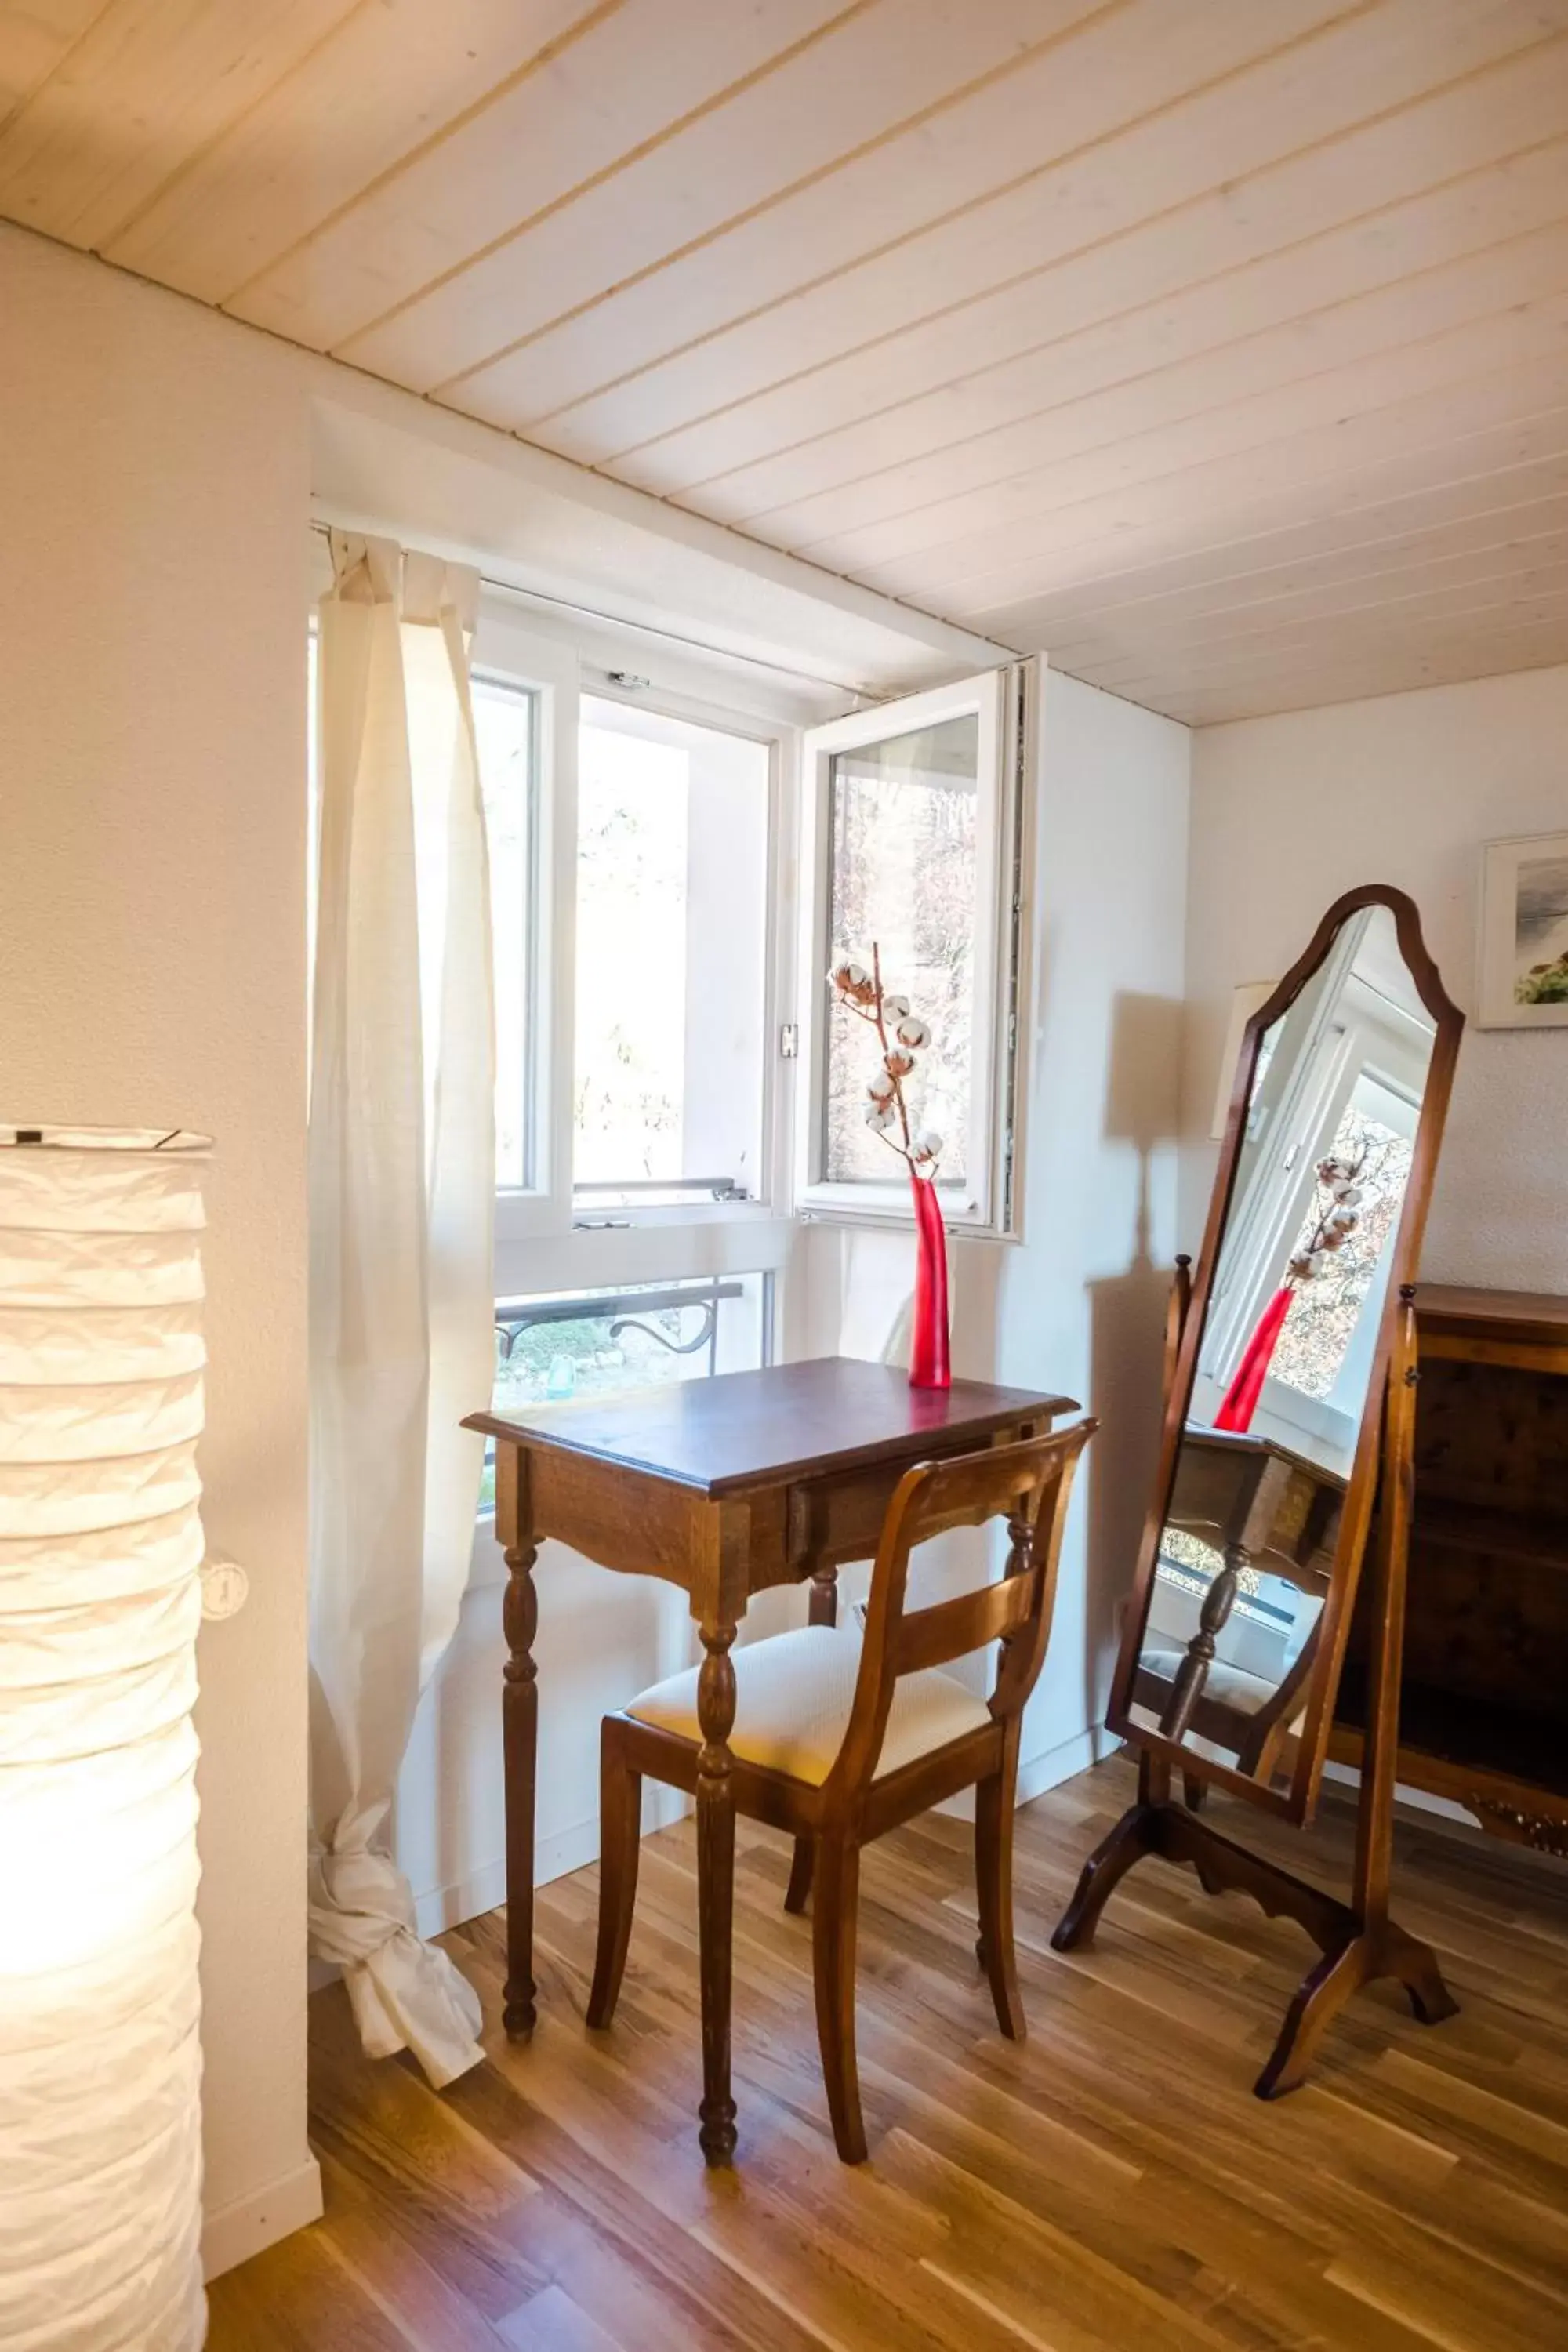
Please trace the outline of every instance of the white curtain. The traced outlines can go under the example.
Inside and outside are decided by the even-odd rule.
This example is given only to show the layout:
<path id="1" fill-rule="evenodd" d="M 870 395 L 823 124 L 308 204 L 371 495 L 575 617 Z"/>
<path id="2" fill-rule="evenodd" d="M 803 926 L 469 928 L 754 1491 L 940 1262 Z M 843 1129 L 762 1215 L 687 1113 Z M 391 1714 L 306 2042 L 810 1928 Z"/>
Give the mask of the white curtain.
<path id="1" fill-rule="evenodd" d="M 409 2047 L 438 2086 L 479 2062 L 479 2003 L 446 1955 L 416 1937 L 411 1892 L 391 1853 L 392 1802 L 419 1694 L 453 1636 L 468 1569 L 482 1467 L 482 1440 L 458 1424 L 489 1399 L 493 1369 L 494 1016 L 488 866 L 467 663 L 479 584 L 476 573 L 372 540 L 332 534 L 333 586 L 320 604 L 320 854 L 310 1123 L 311 1412 L 312 1951 L 342 1966 L 366 2051 L 378 2057 Z"/>

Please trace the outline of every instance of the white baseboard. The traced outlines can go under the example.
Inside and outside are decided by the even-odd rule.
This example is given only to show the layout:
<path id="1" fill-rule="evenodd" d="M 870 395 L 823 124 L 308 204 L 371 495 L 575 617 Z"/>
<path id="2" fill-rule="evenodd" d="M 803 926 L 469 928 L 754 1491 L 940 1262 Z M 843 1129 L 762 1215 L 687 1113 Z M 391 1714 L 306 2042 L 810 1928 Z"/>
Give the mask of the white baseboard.
<path id="1" fill-rule="evenodd" d="M 1064 1740 L 1020 1763 L 1016 1801 L 1020 1807 L 1070 1780 L 1117 1751 L 1122 1743 L 1101 1726 L 1094 1726 Z M 970 1789 L 942 1803 L 936 1810 L 959 1819 L 972 1821 L 974 1813 L 973 1791 Z"/>
<path id="2" fill-rule="evenodd" d="M 451 1884 L 427 1892 L 416 1900 L 416 1924 L 421 1938 L 430 1938 L 500 1907 L 505 1901 L 505 1860 L 503 1855 L 484 1862 Z M 542 1885 L 597 1861 L 599 1851 L 598 1813 L 540 1841 L 535 1856 L 535 1885 Z M 645 1783 L 644 1833 L 673 1824 L 690 1810 L 690 1802 L 680 1791 L 652 1783 Z"/>
<path id="3" fill-rule="evenodd" d="M 1398 1783 L 1395 1790 L 1396 1804 L 1472 1828 L 1481 1825 L 1474 1813 L 1461 1804 L 1436 1793 Z M 1358 1768 L 1329 1760 L 1324 1763 L 1323 1772 L 1325 1780 L 1353 1789 L 1360 1787 L 1361 1774 Z"/>
<path id="4" fill-rule="evenodd" d="M 324 2207 L 320 2166 L 312 2156 L 285 2177 L 207 2215 L 202 2231 L 203 2276 L 209 2282 L 321 2217 Z"/>
<path id="5" fill-rule="evenodd" d="M 433 1937 L 500 1907 L 505 1902 L 505 1862 L 503 1855 L 484 1862 L 457 1880 L 416 1898 L 416 1926 L 422 1939 Z M 1024 1804 L 1068 1780 L 1117 1750 L 1121 1743 L 1100 1727 L 1092 1727 L 1026 1760 L 1020 1767 L 1016 1802 Z M 596 1813 L 541 1841 L 536 1853 L 535 1885 L 541 1886 L 598 1860 L 599 1826 Z M 678 1790 L 652 1783 L 644 1784 L 644 1835 L 673 1824 L 691 1810 L 690 1801 Z M 937 1809 L 961 1819 L 973 1819 L 973 1791 L 965 1791 L 946 1801 Z"/>
<path id="6" fill-rule="evenodd" d="M 1022 1805 L 1049 1791 L 1120 1751 L 1123 1742 L 1101 1724 L 1095 1724 L 1020 1763 L 1016 1801 Z"/>

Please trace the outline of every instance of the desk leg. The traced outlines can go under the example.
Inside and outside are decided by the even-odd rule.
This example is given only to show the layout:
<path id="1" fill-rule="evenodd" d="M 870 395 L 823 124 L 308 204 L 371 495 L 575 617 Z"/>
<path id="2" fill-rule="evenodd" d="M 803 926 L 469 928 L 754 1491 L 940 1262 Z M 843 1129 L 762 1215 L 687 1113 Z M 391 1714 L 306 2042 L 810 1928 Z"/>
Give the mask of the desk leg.
<path id="1" fill-rule="evenodd" d="M 537 1628 L 538 1604 L 532 1572 L 538 1549 L 529 1543 L 505 1552 L 510 1575 L 502 1616 L 509 1654 L 504 1670 L 503 1704 L 504 1801 L 506 1828 L 507 1961 L 503 2019 L 508 2036 L 527 2037 L 536 2024 L 535 1985 L 532 1973 L 538 1696 L 533 1647 Z"/>
<path id="2" fill-rule="evenodd" d="M 735 2104 L 731 2093 L 731 2029 L 735 1833 L 729 1739 L 736 1711 L 736 1677 L 729 1652 L 736 1633 L 734 1624 L 704 1621 L 700 1628 L 705 1654 L 698 1681 L 698 1714 L 704 1742 L 699 1753 L 696 1796 L 704 2093 L 700 2110 L 701 2147 L 710 2165 L 728 2165 L 736 2148 Z"/>

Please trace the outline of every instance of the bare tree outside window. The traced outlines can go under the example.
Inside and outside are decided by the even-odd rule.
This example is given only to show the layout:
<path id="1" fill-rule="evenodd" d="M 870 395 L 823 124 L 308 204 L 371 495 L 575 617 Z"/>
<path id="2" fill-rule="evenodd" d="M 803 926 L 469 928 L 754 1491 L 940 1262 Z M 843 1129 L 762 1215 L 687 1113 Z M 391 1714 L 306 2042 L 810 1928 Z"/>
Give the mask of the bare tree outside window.
<path id="1" fill-rule="evenodd" d="M 905 736 L 833 754 L 829 819 L 831 851 L 828 935 L 835 942 L 879 940 L 884 981 L 917 1006 L 933 1032 L 934 1045 L 923 1066 L 922 1121 L 943 1135 L 942 1184 L 967 1181 L 974 982 L 979 722 L 969 713 Z M 887 1183 L 887 1150 L 866 1125 L 864 1056 L 859 1037 L 832 1024 L 826 1048 L 826 1178 L 832 1181 Z"/>
<path id="2" fill-rule="evenodd" d="M 576 1040 L 574 1111 L 576 1182 L 671 1177 L 681 1173 L 681 1115 L 685 1084 L 688 849 L 687 759 L 676 749 L 584 722 L 579 735 Z"/>
<path id="3" fill-rule="evenodd" d="M 1359 1166 L 1358 1181 L 1363 1202 L 1349 1239 L 1296 1294 L 1270 1364 L 1270 1376 L 1306 1397 L 1329 1398 L 1352 1339 L 1379 1259 L 1403 1204 L 1414 1145 L 1352 1103 L 1346 1108 L 1330 1156 L 1347 1166 Z M 1309 1208 L 1294 1249 L 1303 1250 L 1310 1241 L 1317 1213 L 1316 1204 Z"/>

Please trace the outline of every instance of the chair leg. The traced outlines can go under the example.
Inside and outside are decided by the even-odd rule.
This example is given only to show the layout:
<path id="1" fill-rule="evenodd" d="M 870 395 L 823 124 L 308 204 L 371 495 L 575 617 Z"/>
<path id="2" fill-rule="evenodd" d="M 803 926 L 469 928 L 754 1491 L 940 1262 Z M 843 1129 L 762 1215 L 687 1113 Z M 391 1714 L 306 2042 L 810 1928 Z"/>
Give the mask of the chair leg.
<path id="1" fill-rule="evenodd" d="M 639 1863 L 642 1775 L 629 1768 L 621 1754 L 614 1721 L 607 1718 L 603 1725 L 601 1749 L 601 1843 L 598 1936 L 595 1976 L 587 2011 L 587 2023 L 595 2029 L 609 2026 L 620 1991 L 633 1920 Z"/>
<path id="2" fill-rule="evenodd" d="M 975 1801 L 975 1869 L 980 1927 L 977 1954 L 987 1975 L 1000 2030 L 1006 2038 L 1022 2041 L 1027 2030 L 1016 1976 L 1012 1904 L 1012 1857 L 1016 1762 L 1016 1752 L 1000 1770 L 977 1784 Z"/>
<path id="3" fill-rule="evenodd" d="M 821 2058 L 836 2147 L 846 2163 L 864 2162 L 868 2152 L 858 2088 L 855 2032 L 856 1952 L 859 1853 L 853 1842 L 820 1840 L 816 1843 L 813 1925 L 815 1989 Z"/>
<path id="4" fill-rule="evenodd" d="M 811 1892 L 815 1864 L 815 1839 L 810 1833 L 795 1837 L 791 1871 L 784 1904 L 786 1912 L 797 1915 L 804 1912 Z"/>

